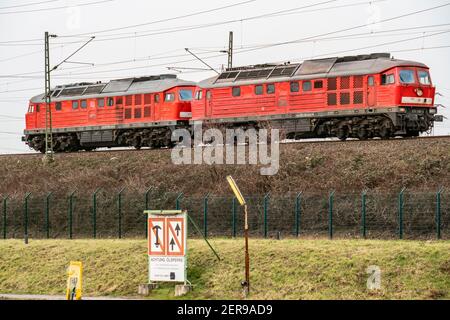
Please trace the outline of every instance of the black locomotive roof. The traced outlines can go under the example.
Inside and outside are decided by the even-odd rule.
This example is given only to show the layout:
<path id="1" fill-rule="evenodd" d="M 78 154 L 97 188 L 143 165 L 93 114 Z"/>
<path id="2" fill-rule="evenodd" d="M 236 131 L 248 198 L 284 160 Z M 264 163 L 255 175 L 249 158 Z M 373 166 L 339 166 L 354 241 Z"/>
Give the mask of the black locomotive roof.
<path id="1" fill-rule="evenodd" d="M 196 83 L 179 79 L 174 74 L 164 74 L 160 75 L 148 76 L 142 77 L 111 80 L 111 81 L 104 83 L 100 82 L 92 83 L 88 83 L 84 82 L 57 86 L 51 90 L 52 94 L 51 97 L 52 101 L 59 101 L 81 99 L 96 97 L 104 97 L 109 96 L 161 92 L 177 86 L 195 86 Z M 30 102 L 39 103 L 43 101 L 45 94 L 41 94 L 31 98 Z"/>
<path id="2" fill-rule="evenodd" d="M 389 53 L 373 53 L 375 54 L 353 56 L 337 57 L 311 60 L 307 60 L 302 63 L 268 64 L 247 66 L 228 69 L 217 76 L 205 80 L 199 83 L 200 87 L 206 88 L 223 87 L 233 85 L 241 85 L 258 83 L 279 82 L 284 81 L 344 76 L 374 74 L 380 73 L 391 68 L 399 66 L 414 66 L 428 68 L 425 64 L 411 61 L 393 59 Z"/>

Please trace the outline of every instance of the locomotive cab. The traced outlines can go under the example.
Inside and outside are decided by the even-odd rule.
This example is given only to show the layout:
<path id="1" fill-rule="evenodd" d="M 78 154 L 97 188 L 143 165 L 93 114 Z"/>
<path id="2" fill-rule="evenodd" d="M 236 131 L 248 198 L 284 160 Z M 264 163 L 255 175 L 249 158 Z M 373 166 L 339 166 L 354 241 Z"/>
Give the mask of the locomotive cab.
<path id="1" fill-rule="evenodd" d="M 192 117 L 191 108 L 191 103 L 193 99 L 193 93 L 194 87 L 178 87 L 164 92 L 164 106 L 161 111 L 166 114 L 174 118 L 178 118 L 181 120 L 188 120 Z"/>

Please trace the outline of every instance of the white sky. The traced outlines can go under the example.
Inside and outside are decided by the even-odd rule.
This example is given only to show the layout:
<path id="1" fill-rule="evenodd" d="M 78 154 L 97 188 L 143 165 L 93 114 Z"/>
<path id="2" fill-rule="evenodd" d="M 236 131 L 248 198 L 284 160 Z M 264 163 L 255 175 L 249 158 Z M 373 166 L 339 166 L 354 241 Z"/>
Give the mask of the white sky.
<path id="1" fill-rule="evenodd" d="M 79 47 L 83 43 L 61 44 L 74 41 L 87 41 L 89 35 L 95 35 L 96 39 L 74 56 L 70 61 L 91 63 L 95 66 L 71 64 L 64 64 L 52 74 L 52 85 L 85 81 L 107 80 L 124 77 L 168 73 L 167 67 L 206 68 L 199 61 L 180 63 L 176 61 L 194 59 L 183 50 L 188 47 L 216 69 L 227 63 L 226 55 L 210 58 L 228 47 L 228 31 L 234 31 L 235 49 L 234 66 L 268 62 L 297 61 L 307 58 L 349 55 L 376 52 L 392 52 L 395 57 L 423 62 L 431 68 L 432 79 L 443 97 L 437 96 L 437 102 L 449 107 L 440 110 L 449 120 L 437 124 L 434 134 L 450 134 L 450 48 L 436 48 L 450 45 L 450 5 L 437 9 L 378 24 L 372 23 L 401 15 L 445 4 L 447 1 L 386 0 L 369 2 L 365 0 L 305 1 L 286 0 L 282 1 L 256 0 L 226 9 L 163 22 L 157 21 L 244 2 L 245 0 L 154 1 L 134 0 L 0 0 L 0 153 L 27 152 L 28 148 L 20 139 L 24 126 L 24 116 L 29 98 L 44 91 L 44 76 L 43 38 L 46 30 L 59 36 L 79 34 L 88 34 L 82 37 L 63 37 L 52 39 L 51 64 L 56 65 Z M 354 30 L 327 35 L 321 38 L 335 38 L 282 45 L 240 53 L 250 46 L 283 42 L 311 37 L 348 28 L 355 26 L 364 26 Z M 197 81 L 215 75 L 212 71 L 184 71 L 180 78 Z M 140 24 L 146 25 L 101 33 L 97 31 Z M 279 15 L 254 19 L 248 18 L 281 11 Z M 33 12 L 17 12 L 47 8 L 53 9 Z M 29 78 L 13 78 L 8 76 L 20 74 Z M 353 35 L 345 39 L 335 39 L 345 35 Z M 101 40 L 119 37 L 125 38 L 106 41 Z M 226 21 L 235 21 L 216 25 L 209 25 Z M 293 9 L 313 5 L 317 5 L 304 9 Z M 39 41 L 13 42 L 34 39 Z M 134 60 L 126 63 L 109 63 Z M 410 30 L 391 31 L 406 28 Z"/>

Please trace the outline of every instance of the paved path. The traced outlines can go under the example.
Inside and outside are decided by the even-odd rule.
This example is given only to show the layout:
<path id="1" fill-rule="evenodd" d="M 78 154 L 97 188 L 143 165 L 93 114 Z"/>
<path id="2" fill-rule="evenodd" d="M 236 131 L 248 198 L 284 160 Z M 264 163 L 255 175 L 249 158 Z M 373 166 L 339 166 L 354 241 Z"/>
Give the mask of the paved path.
<path id="1" fill-rule="evenodd" d="M 0 300 L 55 300 L 66 300 L 65 296 L 61 295 L 43 295 L 21 294 L 0 294 Z M 83 297 L 82 300 L 141 300 L 143 299 L 137 298 L 130 298 L 110 297 L 101 296 L 97 297 Z"/>

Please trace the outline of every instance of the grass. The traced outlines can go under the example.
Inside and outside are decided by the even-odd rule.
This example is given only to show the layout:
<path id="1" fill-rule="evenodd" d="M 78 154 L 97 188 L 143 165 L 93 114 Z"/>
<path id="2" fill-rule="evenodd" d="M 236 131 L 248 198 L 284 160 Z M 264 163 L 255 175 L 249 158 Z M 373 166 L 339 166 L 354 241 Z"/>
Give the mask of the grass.
<path id="1" fill-rule="evenodd" d="M 362 240 L 306 240 L 288 239 L 279 241 L 275 240 L 250 239 L 251 265 L 251 299 L 450 299 L 450 241 L 396 241 Z M 71 260 L 81 260 L 84 265 L 84 295 L 136 296 L 138 285 L 147 281 L 146 240 L 31 240 L 28 246 L 17 240 L 0 241 L 0 293 L 63 294 L 65 289 L 66 269 Z M 188 278 L 194 284 L 194 291 L 184 298 L 191 299 L 242 299 L 240 283 L 244 276 L 243 239 L 211 239 L 212 243 L 222 258 L 219 263 L 203 240 L 189 240 Z M 366 289 L 367 275 L 366 270 L 369 265 L 378 265 L 381 270 L 381 289 L 373 291 Z M 151 299 L 174 299 L 174 284 L 165 284 L 151 294 Z"/>

